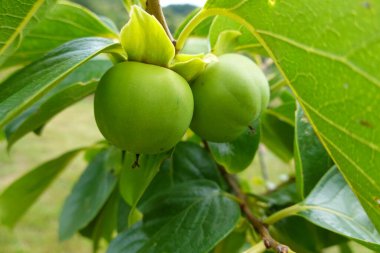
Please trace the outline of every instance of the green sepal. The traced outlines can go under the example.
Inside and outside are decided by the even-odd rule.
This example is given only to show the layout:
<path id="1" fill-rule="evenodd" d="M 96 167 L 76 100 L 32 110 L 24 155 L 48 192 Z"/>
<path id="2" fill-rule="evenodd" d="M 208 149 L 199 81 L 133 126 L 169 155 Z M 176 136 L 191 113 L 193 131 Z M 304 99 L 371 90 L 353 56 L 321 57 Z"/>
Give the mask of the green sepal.
<path id="1" fill-rule="evenodd" d="M 142 62 L 159 66 L 168 67 L 175 55 L 175 48 L 165 31 L 157 19 L 149 14 L 141 8 L 134 5 L 131 9 L 129 22 L 122 28 L 120 35 L 122 46 L 128 56 L 128 60 Z"/>
<path id="2" fill-rule="evenodd" d="M 170 69 L 174 71 L 183 77 L 189 82 L 197 77 L 205 68 L 207 64 L 207 62 L 205 59 L 203 54 L 196 55 L 182 54 L 177 54 L 170 66 Z"/>

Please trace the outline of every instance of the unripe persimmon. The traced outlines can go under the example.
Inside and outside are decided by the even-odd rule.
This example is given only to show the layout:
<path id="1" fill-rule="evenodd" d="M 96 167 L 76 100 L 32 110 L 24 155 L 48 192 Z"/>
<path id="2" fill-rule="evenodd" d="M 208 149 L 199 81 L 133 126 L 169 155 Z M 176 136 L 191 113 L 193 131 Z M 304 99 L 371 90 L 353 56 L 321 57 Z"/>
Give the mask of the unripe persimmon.
<path id="1" fill-rule="evenodd" d="M 227 142 L 235 139 L 244 132 L 252 121 L 256 119 L 267 105 L 269 100 L 269 86 L 264 74 L 256 64 L 247 57 L 237 54 L 226 54 L 219 57 L 218 61 L 210 63 L 203 72 L 191 85 L 194 98 L 194 113 L 190 128 L 203 139 L 214 142 Z"/>
<path id="2" fill-rule="evenodd" d="M 189 127 L 193 112 L 193 98 L 191 90 L 186 80 L 176 73 L 166 68 L 137 62 L 125 62 L 117 64 L 113 67 L 101 78 L 95 94 L 94 109 L 96 122 L 101 132 L 110 143 L 121 149 L 140 154 L 153 154 L 166 151 L 173 147 L 181 138 Z"/>

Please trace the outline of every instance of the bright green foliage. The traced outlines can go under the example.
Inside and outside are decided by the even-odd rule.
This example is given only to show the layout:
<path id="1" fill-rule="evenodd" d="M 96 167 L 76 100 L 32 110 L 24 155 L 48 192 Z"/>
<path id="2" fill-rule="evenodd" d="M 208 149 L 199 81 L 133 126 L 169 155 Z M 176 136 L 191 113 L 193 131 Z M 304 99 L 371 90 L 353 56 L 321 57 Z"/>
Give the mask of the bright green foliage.
<path id="1" fill-rule="evenodd" d="M 37 129 L 42 129 L 49 120 L 64 109 L 87 96 L 95 91 L 98 81 L 102 75 L 112 64 L 106 60 L 94 60 L 85 64 L 76 70 L 41 99 L 8 124 L 4 129 L 8 143 L 8 149 L 18 140 L 28 133 Z"/>
<path id="2" fill-rule="evenodd" d="M 193 99 L 189 85 L 181 76 L 170 70 L 157 66 L 134 62 L 125 62 L 117 65 L 109 70 L 102 78 L 98 86 L 95 96 L 95 117 L 99 128 L 103 135 L 114 145 L 122 149 L 138 154 L 151 154 L 163 152 L 169 150 L 178 142 L 185 133 L 190 123 L 193 111 Z"/>
<path id="3" fill-rule="evenodd" d="M 15 52 L 8 58 L 3 67 L 8 67 L 21 64 L 24 65 L 38 59 L 49 51 L 66 42 L 78 38 L 96 36 L 114 39 L 118 38 L 117 32 L 103 23 L 103 21 L 97 16 L 81 6 L 67 1 L 59 1 L 46 13 L 45 18 L 40 20 L 28 33 L 23 39 Z"/>
<path id="4" fill-rule="evenodd" d="M 3 0 L 0 3 L 0 67 L 8 57 L 13 54 L 22 40 L 32 27 L 36 25 L 39 20 L 42 19 L 48 9 L 55 4 L 56 0 L 27 0 L 23 1 Z"/>
<path id="5" fill-rule="evenodd" d="M 269 98 L 269 87 L 264 75 L 258 67 L 247 57 L 235 54 L 227 54 L 222 56 L 215 62 L 210 63 L 202 73 L 191 85 L 194 97 L 194 115 L 191 125 L 191 129 L 201 137 L 208 141 L 219 142 L 226 142 L 234 140 L 241 135 L 251 122 L 258 117 L 262 110 L 267 105 Z"/>

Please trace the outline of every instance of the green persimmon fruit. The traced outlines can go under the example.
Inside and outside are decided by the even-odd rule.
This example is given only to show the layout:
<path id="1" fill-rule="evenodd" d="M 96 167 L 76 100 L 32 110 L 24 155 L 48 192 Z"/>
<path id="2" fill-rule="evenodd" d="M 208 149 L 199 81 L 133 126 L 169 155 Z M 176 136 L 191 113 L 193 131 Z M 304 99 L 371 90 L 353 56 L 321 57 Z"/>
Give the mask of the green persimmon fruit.
<path id="1" fill-rule="evenodd" d="M 210 63 L 195 81 L 191 85 L 194 98 L 194 113 L 190 128 L 198 135 L 206 140 L 214 142 L 228 142 L 236 139 L 246 130 L 250 123 L 258 117 L 262 110 L 266 108 L 269 100 L 269 86 L 264 74 L 256 64 L 247 57 L 237 54 L 226 54 L 219 57 L 218 61 Z"/>
<path id="2" fill-rule="evenodd" d="M 95 94 L 94 109 L 96 122 L 101 132 L 110 143 L 121 149 L 129 151 L 137 154 L 153 154 L 166 151 L 173 147 L 181 138 L 184 135 L 190 124 L 193 112 L 193 98 L 191 90 L 186 80 L 176 73 L 168 69 L 162 67 L 136 62 L 124 62 L 116 65 L 106 72 L 100 81 Z"/>

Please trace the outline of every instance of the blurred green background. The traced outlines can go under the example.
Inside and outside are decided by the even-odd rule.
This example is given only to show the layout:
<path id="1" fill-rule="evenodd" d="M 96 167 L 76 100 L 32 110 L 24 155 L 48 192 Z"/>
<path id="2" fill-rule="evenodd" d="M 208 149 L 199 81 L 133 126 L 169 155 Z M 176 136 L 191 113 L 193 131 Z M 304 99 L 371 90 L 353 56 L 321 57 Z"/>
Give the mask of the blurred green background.
<path id="1" fill-rule="evenodd" d="M 17 143 L 8 154 L 6 150 L 6 142 L 0 142 L 0 192 L 16 179 L 30 169 L 71 149 L 92 144 L 102 138 L 95 124 L 92 105 L 92 96 L 71 107 L 60 114 L 46 127 L 41 138 L 30 134 Z M 58 229 L 58 217 L 65 198 L 69 193 L 75 181 L 85 168 L 85 162 L 79 156 L 52 185 L 49 189 L 27 213 L 12 231 L 0 226 L 0 253 L 88 253 L 92 252 L 91 241 L 78 236 L 64 242 L 59 242 L 57 233 Z M 120 29 L 129 18 L 121 2 L 122 1 L 96 0 L 76 0 L 75 2 L 82 4 L 92 10 L 99 15 L 110 17 Z M 169 27 L 174 32 L 186 15 L 196 7 L 189 5 L 172 5 L 164 8 Z M 283 163 L 269 154 L 266 158 L 266 162 L 270 170 L 270 178 L 275 184 L 292 171 L 292 165 Z M 263 187 L 263 182 L 256 159 L 245 174 L 247 182 L 258 187 Z M 355 252 L 365 253 L 370 251 L 356 245 Z M 328 253 L 339 252 L 335 249 L 330 249 Z"/>

